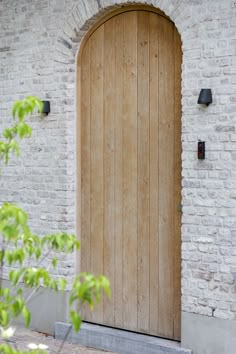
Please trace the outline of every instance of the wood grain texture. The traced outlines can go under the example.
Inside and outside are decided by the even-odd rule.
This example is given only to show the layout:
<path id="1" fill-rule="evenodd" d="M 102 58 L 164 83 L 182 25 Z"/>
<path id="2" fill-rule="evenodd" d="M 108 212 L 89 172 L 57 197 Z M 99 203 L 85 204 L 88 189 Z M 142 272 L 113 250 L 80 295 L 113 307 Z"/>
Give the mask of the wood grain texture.
<path id="1" fill-rule="evenodd" d="M 123 67 L 124 45 L 124 20 L 123 16 L 115 16 L 116 34 L 116 39 L 115 43 L 116 51 L 115 72 L 116 76 L 115 91 L 116 106 L 115 107 L 115 256 L 115 268 L 114 291 L 114 306 L 115 316 L 114 325 L 119 328 L 123 328 L 123 250 L 123 101 L 124 89 L 123 91 L 124 83 Z"/>
<path id="2" fill-rule="evenodd" d="M 173 303 L 174 299 L 173 286 L 173 274 L 174 270 L 173 257 L 173 240 L 174 224 L 173 203 L 174 189 L 173 185 L 174 165 L 174 148 L 173 144 L 174 138 L 174 83 L 173 36 L 173 28 L 166 19 L 160 17 L 159 36 L 159 53 L 162 53 L 159 58 L 159 314 L 158 318 L 159 324 L 159 331 L 162 336 L 169 337 L 173 337 Z"/>
<path id="3" fill-rule="evenodd" d="M 90 165 L 91 173 L 90 197 L 91 249 L 90 253 L 91 265 L 91 272 L 97 275 L 105 273 L 103 265 L 104 259 L 103 239 L 104 225 L 104 170 L 103 166 L 104 148 L 104 126 L 103 122 L 104 118 L 103 91 L 104 59 L 104 25 L 102 25 L 93 35 L 90 39 L 90 72 L 91 78 L 90 82 L 91 86 L 90 90 L 90 115 L 91 123 L 90 127 L 91 141 Z M 101 302 L 94 310 L 91 314 L 91 320 L 97 323 L 103 323 L 103 303 Z"/>
<path id="4" fill-rule="evenodd" d="M 181 243 L 180 236 L 181 216 L 177 208 L 181 198 L 181 56 L 182 58 L 180 38 L 172 22 L 156 13 L 142 9 L 118 13 L 95 29 L 85 43 L 79 58 L 79 122 L 81 141 L 78 149 L 81 153 L 80 171 L 81 177 L 81 195 L 77 202 L 81 204 L 81 270 L 107 274 L 111 282 L 112 296 L 110 300 L 104 299 L 90 316 L 86 310 L 85 319 L 93 322 L 173 339 L 180 339 L 180 251 Z"/>
<path id="5" fill-rule="evenodd" d="M 138 328 L 142 331 L 149 332 L 149 303 L 150 299 L 149 286 L 149 259 L 150 255 L 149 244 L 149 223 L 150 225 L 149 214 L 150 172 L 149 145 L 150 138 L 149 137 L 149 115 L 150 111 L 149 102 L 149 20 L 150 16 L 149 13 L 137 12 L 138 26 L 138 36 L 137 40 L 138 44 L 137 50 L 138 54 L 138 70 L 137 68 L 138 78 L 137 82 L 138 90 L 138 113 L 137 117 L 138 123 L 138 199 L 138 281 Z"/>
<path id="6" fill-rule="evenodd" d="M 159 106 L 159 54 L 159 17 L 152 13 L 150 16 L 150 78 L 149 76 L 150 84 L 150 256 L 149 260 L 150 268 L 150 334 L 155 334 L 159 332 L 158 316 L 159 306 L 159 236 L 159 168 L 159 116 L 158 112 Z"/>
<path id="7" fill-rule="evenodd" d="M 137 272 L 138 268 L 137 259 L 137 147 L 137 58 L 137 12 L 129 12 L 123 14 L 124 18 L 124 71 L 123 122 L 123 149 L 125 152 L 125 157 L 123 160 L 123 270 L 123 315 L 124 327 L 128 329 L 137 330 Z"/>
<path id="8" fill-rule="evenodd" d="M 111 291 L 111 298 L 109 299 L 104 298 L 104 324 L 109 325 L 114 325 L 114 285 L 115 271 L 114 267 L 115 249 L 115 237 L 114 230 L 115 224 L 114 215 L 115 195 L 114 197 L 115 185 L 115 166 L 114 162 L 115 136 L 115 120 L 116 96 L 116 74 L 115 70 L 116 60 L 116 46 L 110 43 L 115 43 L 116 33 L 115 19 L 111 19 L 109 22 L 104 24 L 104 87 L 103 91 L 104 109 L 104 153 L 103 157 L 104 173 L 104 238 L 103 242 L 104 246 L 104 275 L 108 277 L 110 281 Z"/>
<path id="9" fill-rule="evenodd" d="M 81 132 L 81 186 L 82 184 L 81 193 L 81 241 L 81 270 L 84 271 L 90 272 L 91 268 L 91 260 L 90 253 L 91 249 L 90 234 L 90 43 L 88 43 L 84 50 L 83 55 L 81 62 Z M 90 313 L 87 309 L 83 314 L 84 320 L 90 320 Z"/>
<path id="10" fill-rule="evenodd" d="M 174 38 L 175 82 L 175 95 L 174 93 L 175 100 L 174 104 L 175 112 L 175 121 L 174 144 L 174 207 L 174 232 L 173 237 L 174 251 L 173 249 L 174 265 L 173 279 L 174 287 L 174 333 L 173 335 L 174 339 L 180 340 L 181 336 L 181 241 L 180 237 L 181 233 L 181 213 L 179 210 L 178 206 L 181 205 L 181 157 L 182 149 L 180 136 L 181 138 L 181 66 L 182 62 L 181 39 L 179 34 L 175 28 L 174 34 Z"/>
<path id="11" fill-rule="evenodd" d="M 78 57 L 78 61 L 80 61 L 81 56 L 83 52 L 83 49 L 91 35 L 103 24 L 111 19 L 111 18 L 116 17 L 121 14 L 131 11 L 147 11 L 168 19 L 171 22 L 170 18 L 162 11 L 160 9 L 153 7 L 154 6 L 131 4 L 133 5 L 127 5 L 123 7 L 123 6 L 113 11 L 106 14 L 95 23 L 87 32 L 83 38 L 80 48 L 79 56 Z"/>

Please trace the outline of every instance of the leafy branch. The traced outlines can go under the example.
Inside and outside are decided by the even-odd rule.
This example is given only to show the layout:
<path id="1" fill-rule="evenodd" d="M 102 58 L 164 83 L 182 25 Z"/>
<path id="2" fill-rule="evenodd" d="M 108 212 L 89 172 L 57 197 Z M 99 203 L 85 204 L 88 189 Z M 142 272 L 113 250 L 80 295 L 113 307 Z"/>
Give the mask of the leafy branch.
<path id="1" fill-rule="evenodd" d="M 4 141 L 0 141 L 0 158 L 7 164 L 9 160 L 9 154 L 11 153 L 15 154 L 19 157 L 20 151 L 19 143 L 17 138 L 23 139 L 23 138 L 31 136 L 32 130 L 30 126 L 25 122 L 25 118 L 29 115 L 33 114 L 36 107 L 38 108 L 39 112 L 42 112 L 43 104 L 39 99 L 33 96 L 29 96 L 24 99 L 17 101 L 14 103 L 12 111 L 14 122 L 13 126 L 6 128 L 3 132 Z"/>
<path id="2" fill-rule="evenodd" d="M 56 278 L 52 276 L 50 271 L 52 268 L 56 269 L 58 264 L 58 256 L 61 254 L 69 254 L 79 250 L 80 245 L 75 235 L 59 232 L 41 237 L 31 232 L 28 222 L 28 216 L 26 212 L 14 204 L 4 203 L 0 207 L 0 312 L 0 329 L 2 333 L 2 338 L 5 342 L 0 345 L 0 353 L 9 354 L 22 354 L 27 352 L 21 351 L 11 345 L 7 340 L 13 333 L 11 326 L 13 320 L 21 316 L 24 318 L 26 328 L 30 325 L 31 318 L 31 314 L 27 306 L 29 302 L 40 287 L 45 287 L 57 292 L 66 290 L 68 286 L 66 279 L 62 277 Z M 72 325 L 75 331 L 79 331 L 82 321 L 79 309 L 87 303 L 92 311 L 95 304 L 100 301 L 103 290 L 107 296 L 110 296 L 110 289 L 109 280 L 102 275 L 96 277 L 90 273 L 81 273 L 75 277 L 72 286 L 69 299 L 69 314 Z M 36 107 L 40 113 L 42 110 L 42 102 L 37 98 L 33 96 L 29 96 L 23 100 L 17 101 L 13 106 L 12 112 L 13 118 L 13 126 L 3 131 L 3 139 L 0 143 L 0 159 L 6 164 L 8 163 L 10 154 L 14 154 L 18 156 L 20 152 L 19 140 L 30 136 L 32 132 L 31 128 L 26 122 L 26 118 L 33 113 Z M 12 287 L 4 287 L 2 282 L 5 269 L 10 270 L 7 277 Z M 45 352 L 41 349 L 26 351 L 32 354 Z M 47 268 L 44 267 L 44 260 L 51 258 Z M 66 338 L 65 338 L 58 352 L 62 349 Z"/>

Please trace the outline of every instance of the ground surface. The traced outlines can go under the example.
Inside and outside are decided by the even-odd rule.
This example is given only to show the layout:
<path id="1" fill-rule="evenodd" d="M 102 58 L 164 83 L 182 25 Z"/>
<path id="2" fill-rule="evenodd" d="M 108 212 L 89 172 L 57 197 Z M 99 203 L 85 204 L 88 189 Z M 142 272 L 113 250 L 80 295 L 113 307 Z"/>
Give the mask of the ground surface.
<path id="1" fill-rule="evenodd" d="M 11 338 L 11 344 L 17 347 L 17 349 L 26 350 L 28 349 L 27 345 L 31 343 L 38 344 L 44 344 L 48 346 L 47 353 L 58 353 L 60 347 L 62 342 L 60 340 L 56 340 L 50 336 L 46 336 L 43 334 L 33 331 L 27 330 L 23 328 L 17 328 L 14 337 Z M 85 347 L 75 344 L 66 343 L 60 353 L 63 354 L 113 354 L 110 352 L 105 352 L 103 351 Z"/>

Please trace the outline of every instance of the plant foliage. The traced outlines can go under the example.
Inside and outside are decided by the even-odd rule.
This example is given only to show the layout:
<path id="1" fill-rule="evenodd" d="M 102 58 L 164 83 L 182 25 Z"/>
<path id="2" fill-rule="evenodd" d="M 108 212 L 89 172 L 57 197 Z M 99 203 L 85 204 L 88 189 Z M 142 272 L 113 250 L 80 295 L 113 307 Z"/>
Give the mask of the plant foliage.
<path id="1" fill-rule="evenodd" d="M 18 350 L 7 342 L 8 336 L 10 337 L 12 322 L 21 315 L 24 318 L 25 326 L 29 327 L 31 319 L 31 314 L 28 308 L 28 303 L 41 286 L 57 291 L 64 291 L 67 287 L 67 281 L 64 277 L 58 278 L 52 278 L 50 270 L 57 268 L 58 261 L 58 257 L 61 253 L 68 254 L 78 250 L 80 245 L 75 235 L 68 234 L 60 232 L 40 237 L 31 231 L 29 226 L 27 213 L 16 205 L 8 203 L 3 203 L 0 207 L 0 320 L 0 326 L 2 334 L 2 344 L 0 344 L 0 353 L 11 354 L 20 354 L 24 352 Z M 108 297 L 110 294 L 110 288 L 108 279 L 101 275 L 97 277 L 89 273 L 82 273 L 74 278 L 69 300 L 69 314 L 71 322 L 75 331 L 79 331 L 82 320 L 80 313 L 76 309 L 80 309 L 83 304 L 87 303 L 92 311 L 95 303 L 99 303 L 103 290 Z M 12 112 L 13 118 L 13 125 L 3 131 L 3 138 L 0 142 L 0 160 L 7 164 L 11 154 L 19 155 L 20 151 L 19 140 L 30 136 L 32 132 L 28 123 L 26 123 L 26 118 L 34 112 L 36 108 L 42 112 L 42 102 L 35 97 L 30 96 L 20 101 L 17 101 L 13 106 Z M 11 269 L 8 273 L 8 277 L 11 287 L 5 287 L 3 280 L 4 269 Z M 44 264 L 45 259 L 51 259 L 49 266 L 45 269 Z M 42 350 L 32 350 L 27 353 L 42 353 Z"/>

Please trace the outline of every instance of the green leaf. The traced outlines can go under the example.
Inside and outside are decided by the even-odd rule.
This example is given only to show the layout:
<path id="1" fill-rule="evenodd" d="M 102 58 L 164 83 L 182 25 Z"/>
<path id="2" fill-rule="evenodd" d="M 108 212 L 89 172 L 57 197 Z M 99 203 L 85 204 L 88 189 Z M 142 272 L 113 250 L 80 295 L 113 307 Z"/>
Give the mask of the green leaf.
<path id="1" fill-rule="evenodd" d="M 14 135 L 13 129 L 10 128 L 6 128 L 3 133 L 3 136 L 7 139 L 12 139 L 12 138 Z"/>
<path id="2" fill-rule="evenodd" d="M 24 270 L 26 269 L 22 268 L 19 270 L 14 270 L 10 271 L 9 275 L 9 279 L 11 283 L 15 286 L 18 284 L 20 278 L 23 274 L 26 271 Z"/>
<path id="3" fill-rule="evenodd" d="M 30 136 L 32 131 L 31 132 L 31 128 L 27 124 L 22 121 L 18 123 L 17 128 L 17 132 L 20 138 L 22 139 L 27 136 Z"/>
<path id="4" fill-rule="evenodd" d="M 30 312 L 26 307 L 25 305 L 22 310 L 22 315 L 25 321 L 25 326 L 28 328 L 30 324 L 31 318 L 31 314 Z"/>
<path id="5" fill-rule="evenodd" d="M 28 218 L 27 215 L 23 210 L 19 209 L 18 210 L 18 219 L 20 224 L 22 225 L 26 224 Z"/>
<path id="6" fill-rule="evenodd" d="M 0 263 L 2 263 L 4 259 L 5 255 L 5 250 L 0 250 Z"/>
<path id="7" fill-rule="evenodd" d="M 20 101 L 16 101 L 13 106 L 12 111 L 13 118 L 15 118 L 17 116 L 19 108 L 21 107 L 22 103 L 22 101 L 18 100 Z"/>
<path id="8" fill-rule="evenodd" d="M 54 257 L 52 261 L 52 264 L 54 268 L 56 268 L 58 263 L 58 258 L 56 257 Z"/>
<path id="9" fill-rule="evenodd" d="M 2 309 L 1 311 L 0 309 L 0 313 L 1 325 L 3 327 L 7 327 L 9 323 L 9 314 L 6 310 Z"/>
<path id="10" fill-rule="evenodd" d="M 32 114 L 36 107 L 37 109 L 38 107 L 39 112 L 42 112 L 43 102 L 37 98 L 33 96 L 29 96 L 25 98 L 25 99 L 17 101 L 14 103 L 12 111 L 13 117 L 14 118 L 18 117 L 19 121 L 21 121 L 25 118 L 24 117 L 30 114 Z"/>
<path id="11" fill-rule="evenodd" d="M 60 290 L 63 291 L 65 290 L 67 284 L 67 280 L 63 278 L 59 278 L 58 283 Z"/>
<path id="12" fill-rule="evenodd" d="M 1 296 L 2 296 L 6 299 L 7 298 L 9 298 L 10 293 L 10 289 L 6 288 L 1 288 L 0 292 Z"/>
<path id="13" fill-rule="evenodd" d="M 13 354 L 14 352 L 10 346 L 11 345 L 9 345 L 5 343 L 1 344 L 0 345 L 0 353 L 5 354 Z"/>
<path id="14" fill-rule="evenodd" d="M 103 288 L 107 296 L 110 297 L 111 293 L 110 288 L 110 282 L 108 278 L 102 275 L 98 277 L 100 278 L 99 279 L 101 288 Z"/>
<path id="15" fill-rule="evenodd" d="M 17 141 L 13 139 L 9 144 L 9 150 L 15 153 L 16 153 L 17 157 L 18 155 L 19 157 L 20 149 L 19 145 Z"/>
<path id="16" fill-rule="evenodd" d="M 81 326 L 82 320 L 80 316 L 77 312 L 73 311 L 70 311 L 70 318 L 73 325 L 73 327 L 76 333 L 77 332 L 78 332 Z"/>
<path id="17" fill-rule="evenodd" d="M 42 113 L 43 107 L 43 102 L 37 98 L 33 96 L 28 96 L 26 99 L 31 102 L 34 108 L 37 107 L 39 112 Z"/>

